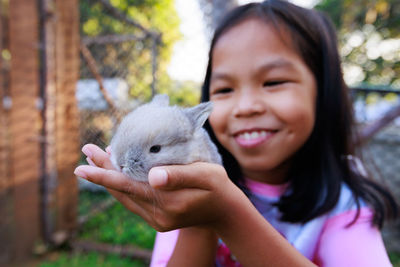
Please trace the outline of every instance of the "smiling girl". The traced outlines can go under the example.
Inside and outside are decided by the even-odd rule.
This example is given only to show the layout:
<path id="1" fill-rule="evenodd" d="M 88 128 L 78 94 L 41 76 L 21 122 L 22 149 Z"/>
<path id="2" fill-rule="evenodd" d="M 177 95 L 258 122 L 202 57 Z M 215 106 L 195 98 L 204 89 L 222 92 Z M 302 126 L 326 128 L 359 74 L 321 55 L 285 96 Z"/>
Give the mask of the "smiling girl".
<path id="1" fill-rule="evenodd" d="M 79 166 L 74 173 L 93 182 L 106 186 L 113 195 L 131 211 L 141 216 L 159 232 L 153 253 L 152 266 L 241 266 L 391 266 L 379 230 L 385 218 L 396 213 L 396 203 L 387 191 L 361 174 L 354 163 L 355 153 L 354 141 L 356 137 L 352 122 L 352 113 L 348 98 L 348 90 L 343 81 L 334 30 L 329 21 L 321 14 L 283 1 L 271 0 L 238 7 L 228 14 L 216 31 L 211 44 L 208 67 L 202 93 L 202 101 L 213 101 L 214 108 L 206 127 L 223 157 L 224 167 L 207 163 L 197 163 L 181 166 L 159 166 L 149 172 L 149 184 L 135 182 L 113 169 L 107 153 L 92 145 L 84 146 L 83 151 L 91 159 L 93 166 Z"/>

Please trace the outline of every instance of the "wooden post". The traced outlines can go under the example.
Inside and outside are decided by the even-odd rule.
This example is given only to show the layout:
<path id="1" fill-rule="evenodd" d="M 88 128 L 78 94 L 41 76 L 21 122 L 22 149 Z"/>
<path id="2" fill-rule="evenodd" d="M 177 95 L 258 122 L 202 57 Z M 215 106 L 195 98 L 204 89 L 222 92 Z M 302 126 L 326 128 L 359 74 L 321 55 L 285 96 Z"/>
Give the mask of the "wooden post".
<path id="1" fill-rule="evenodd" d="M 63 129 L 57 132 L 56 141 L 58 184 L 57 197 L 58 201 L 57 208 L 57 229 L 71 231 L 76 227 L 77 219 L 78 190 L 77 179 L 73 172 L 78 162 L 80 153 L 79 127 L 79 117 L 77 103 L 75 95 L 77 82 L 79 78 L 79 23 L 78 0 L 57 0 L 57 8 L 58 20 L 56 32 L 57 36 L 56 54 L 57 74 L 57 79 L 56 83 L 57 91 L 57 106 L 56 115 L 57 121 L 56 125 L 57 129 Z"/>
<path id="2" fill-rule="evenodd" d="M 0 192 L 6 189 L 7 185 L 7 177 L 6 172 L 7 174 L 7 143 L 6 139 L 7 129 L 6 124 L 7 126 L 6 117 L 6 107 L 3 106 L 6 101 L 7 97 L 6 99 L 4 84 L 4 72 L 1 53 L 3 50 L 3 43 L 5 39 L 3 32 L 3 20 L 2 3 L 0 3 L 0 126 L 1 124 L 0 131 Z"/>
<path id="3" fill-rule="evenodd" d="M 0 129 L 0 159 L 5 161 L 0 164 L 0 264 L 21 261 L 31 256 L 36 242 L 46 237 L 56 242 L 61 233 L 67 233 L 74 229 L 77 224 L 77 207 L 78 193 L 77 180 L 73 172 L 79 158 L 79 147 L 78 114 L 75 96 L 75 89 L 79 71 L 79 31 L 78 0 L 13 0 L 8 2 L 8 33 L 7 47 L 11 55 L 10 68 L 4 77 L 0 71 L 0 122 L 4 122 Z M 43 6 L 50 8 L 40 17 L 39 12 Z M 7 107 L 3 107 L 5 93 L 9 98 Z M 39 18 L 45 19 L 45 23 L 41 23 Z M 46 187 L 41 186 L 42 182 L 46 182 Z M 4 60 L 0 65 L 0 70 L 4 64 Z"/>
<path id="4" fill-rule="evenodd" d="M 39 206 L 40 148 L 39 144 L 41 123 L 40 118 L 40 112 L 38 108 L 39 74 L 38 47 L 39 43 L 38 28 L 38 18 L 36 2 L 29 0 L 14 0 L 9 2 L 9 49 L 11 56 L 11 68 L 9 72 L 9 89 L 12 105 L 8 113 L 9 117 L 8 121 L 10 156 L 8 163 L 10 169 L 11 189 L 11 198 L 8 203 L 13 227 L 9 233 L 10 240 L 1 241 L 8 244 L 11 260 L 17 260 L 25 258 L 30 255 L 35 242 L 39 239 L 40 233 Z"/>
<path id="5" fill-rule="evenodd" d="M 45 137 L 46 141 L 44 157 L 45 165 L 45 187 L 44 218 L 46 239 L 56 243 L 60 241 L 56 236 L 67 236 L 77 225 L 77 212 L 78 191 L 77 180 L 73 172 L 79 158 L 79 126 L 77 105 L 75 97 L 76 84 L 79 76 L 79 29 L 78 0 L 43 0 L 45 12 L 48 16 L 45 25 L 45 41 L 44 39 L 46 69 L 44 94 L 46 99 L 44 117 Z"/>
<path id="6" fill-rule="evenodd" d="M 3 18 L 2 11 L 2 5 L 0 2 L 0 125 L 3 127 L 0 127 L 0 193 L 4 189 L 6 180 L 6 161 L 5 163 L 6 157 L 6 147 L 5 136 L 6 130 L 5 111 L 3 105 L 5 94 L 4 86 L 3 81 L 3 68 L 1 52 L 3 51 L 3 39 L 2 22 Z"/>
<path id="7" fill-rule="evenodd" d="M 10 184 L 10 178 L 8 164 L 8 142 L 7 138 L 8 134 L 7 111 L 7 102 L 5 86 L 5 65 L 3 61 L 3 58 L 0 53 L 0 128 L 0 218 L 2 218 L 0 222 L 0 236 L 2 240 L 10 241 L 13 238 L 11 233 L 13 228 L 12 217 L 12 197 L 9 190 Z M 1 1 L 0 4 L 0 51 L 5 50 L 4 44 L 6 39 L 3 27 L 6 27 L 5 19 L 6 19 L 5 13 Z M 15 244 L 10 244 L 7 242 L 0 242 L 0 265 L 10 260 L 11 248 Z"/>

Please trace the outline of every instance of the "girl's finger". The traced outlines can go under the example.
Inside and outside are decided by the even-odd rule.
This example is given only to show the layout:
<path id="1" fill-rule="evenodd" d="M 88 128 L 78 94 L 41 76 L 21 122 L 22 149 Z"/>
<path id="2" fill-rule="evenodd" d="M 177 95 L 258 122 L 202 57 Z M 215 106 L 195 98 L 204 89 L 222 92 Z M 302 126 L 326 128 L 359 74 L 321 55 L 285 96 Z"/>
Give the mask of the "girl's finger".
<path id="1" fill-rule="evenodd" d="M 167 231 L 179 228 L 184 227 L 183 220 L 179 220 L 177 221 L 172 219 L 159 207 L 157 202 L 153 201 L 143 201 L 132 199 L 130 195 L 109 189 L 108 191 L 120 202 L 129 210 L 143 218 L 149 225 L 158 231 Z"/>
<path id="2" fill-rule="evenodd" d="M 74 174 L 96 184 L 101 185 L 107 188 L 130 194 L 138 198 L 143 199 L 147 199 L 151 197 L 149 194 L 149 185 L 143 182 L 137 182 L 118 171 L 113 170 L 109 170 L 98 167 L 86 165 L 82 165 L 75 168 Z"/>
<path id="3" fill-rule="evenodd" d="M 190 164 L 186 165 L 172 165 L 159 167 L 155 167 L 151 169 L 148 176 L 150 185 L 154 188 L 158 188 L 168 190 L 174 190 L 182 188 L 189 188 L 210 189 L 212 183 L 212 179 L 217 179 L 223 176 L 227 176 L 226 172 L 220 165 L 208 163 L 200 162 Z"/>
<path id="4" fill-rule="evenodd" d="M 85 144 L 87 145 L 83 146 L 82 151 L 88 158 L 90 158 L 95 165 L 106 169 L 115 170 L 115 169 L 110 160 L 110 155 L 101 149 L 97 146 L 92 144 Z"/>

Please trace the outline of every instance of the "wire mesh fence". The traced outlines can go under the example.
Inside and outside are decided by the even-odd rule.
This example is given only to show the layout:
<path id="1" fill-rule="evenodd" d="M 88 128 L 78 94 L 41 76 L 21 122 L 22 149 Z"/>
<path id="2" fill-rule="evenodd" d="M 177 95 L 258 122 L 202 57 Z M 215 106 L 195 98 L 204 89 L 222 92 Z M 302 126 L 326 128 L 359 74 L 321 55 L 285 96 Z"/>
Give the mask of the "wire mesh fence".
<path id="1" fill-rule="evenodd" d="M 400 204 L 400 128 L 393 123 L 378 134 L 365 146 L 364 151 L 365 160 L 366 164 L 373 175 L 376 181 L 391 191 Z M 400 251 L 400 218 L 395 221 L 385 225 L 383 231 L 383 235 L 387 249 L 390 251 Z"/>
<path id="2" fill-rule="evenodd" d="M 396 183 L 400 182 L 400 153 L 400 118 L 396 118 L 375 134 L 368 142 L 364 144 L 362 149 L 365 162 L 368 168 L 374 177 L 379 177 L 388 183 Z M 366 128 L 377 122 L 382 121 L 384 115 L 389 113 L 400 104 L 400 92 L 392 90 L 376 90 L 358 89 L 354 95 L 354 105 L 356 121 L 358 122 L 360 131 L 362 131 Z"/>
<path id="3" fill-rule="evenodd" d="M 390 123 L 376 134 L 366 143 L 362 146 L 362 152 L 365 165 L 375 181 L 387 188 L 394 196 L 400 205 L 400 119 L 396 118 Z M 361 129 L 369 124 L 382 120 L 382 116 L 391 112 L 398 107 L 400 100 L 400 92 L 379 90 L 361 90 L 361 95 L 355 98 L 354 105 L 358 122 L 362 125 Z M 389 251 L 400 251 L 400 218 L 395 221 L 387 223 L 382 232 L 386 246 Z"/>
<path id="4" fill-rule="evenodd" d="M 114 128 L 125 114 L 141 102 L 147 99 L 155 93 L 158 50 L 160 43 L 160 33 L 148 30 L 144 27 L 113 6 L 107 1 L 100 0 L 98 1 L 86 1 L 80 4 L 81 12 L 81 48 L 81 56 L 80 79 L 78 83 L 76 95 L 80 112 L 81 145 L 88 143 L 93 143 L 103 148 L 108 145 Z"/>
<path id="5" fill-rule="evenodd" d="M 105 22 L 101 26 L 103 30 L 96 32 L 85 31 L 85 27 L 89 29 L 94 15 L 89 12 L 81 12 L 81 56 L 80 79 L 77 88 L 77 97 L 80 113 L 81 145 L 88 143 L 93 143 L 105 148 L 109 143 L 114 129 L 122 117 L 133 108 L 150 98 L 157 90 L 158 77 L 157 73 L 159 49 L 162 44 L 160 34 L 148 30 L 138 24 L 113 7 L 107 4 L 107 1 L 100 0 L 98 1 L 88 1 L 88 8 L 94 8 L 89 5 L 98 5 L 102 13 L 101 20 Z M 367 167 L 378 180 L 392 190 L 396 197 L 400 202 L 400 125 L 398 118 L 363 146 L 364 159 Z M 399 91 L 384 92 L 377 90 L 363 90 L 354 95 L 354 104 L 357 119 L 360 124 L 360 129 L 372 121 L 377 120 L 393 106 L 400 103 Z M 400 251 L 398 231 L 391 229 L 385 239 L 395 239 L 393 247 Z M 381 105 L 381 100 L 385 101 L 390 105 Z"/>

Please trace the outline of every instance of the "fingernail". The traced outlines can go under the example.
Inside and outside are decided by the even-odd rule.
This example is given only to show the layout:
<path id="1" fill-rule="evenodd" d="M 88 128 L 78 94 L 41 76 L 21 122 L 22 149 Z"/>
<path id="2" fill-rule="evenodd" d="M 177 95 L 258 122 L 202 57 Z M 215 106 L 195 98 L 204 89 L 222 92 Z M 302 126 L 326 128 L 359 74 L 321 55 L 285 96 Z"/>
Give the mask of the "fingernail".
<path id="1" fill-rule="evenodd" d="M 168 176 L 168 175 L 165 169 L 158 168 L 154 168 L 150 170 L 149 175 L 149 182 L 152 187 L 158 187 L 163 186 L 167 184 Z"/>
<path id="2" fill-rule="evenodd" d="M 86 173 L 85 173 L 82 171 L 78 169 L 75 169 L 74 173 L 75 175 L 80 177 L 86 179 L 87 177 Z"/>
<path id="3" fill-rule="evenodd" d="M 88 149 L 85 145 L 82 149 L 82 151 L 87 157 L 92 158 L 92 151 L 91 153 L 90 149 Z"/>

